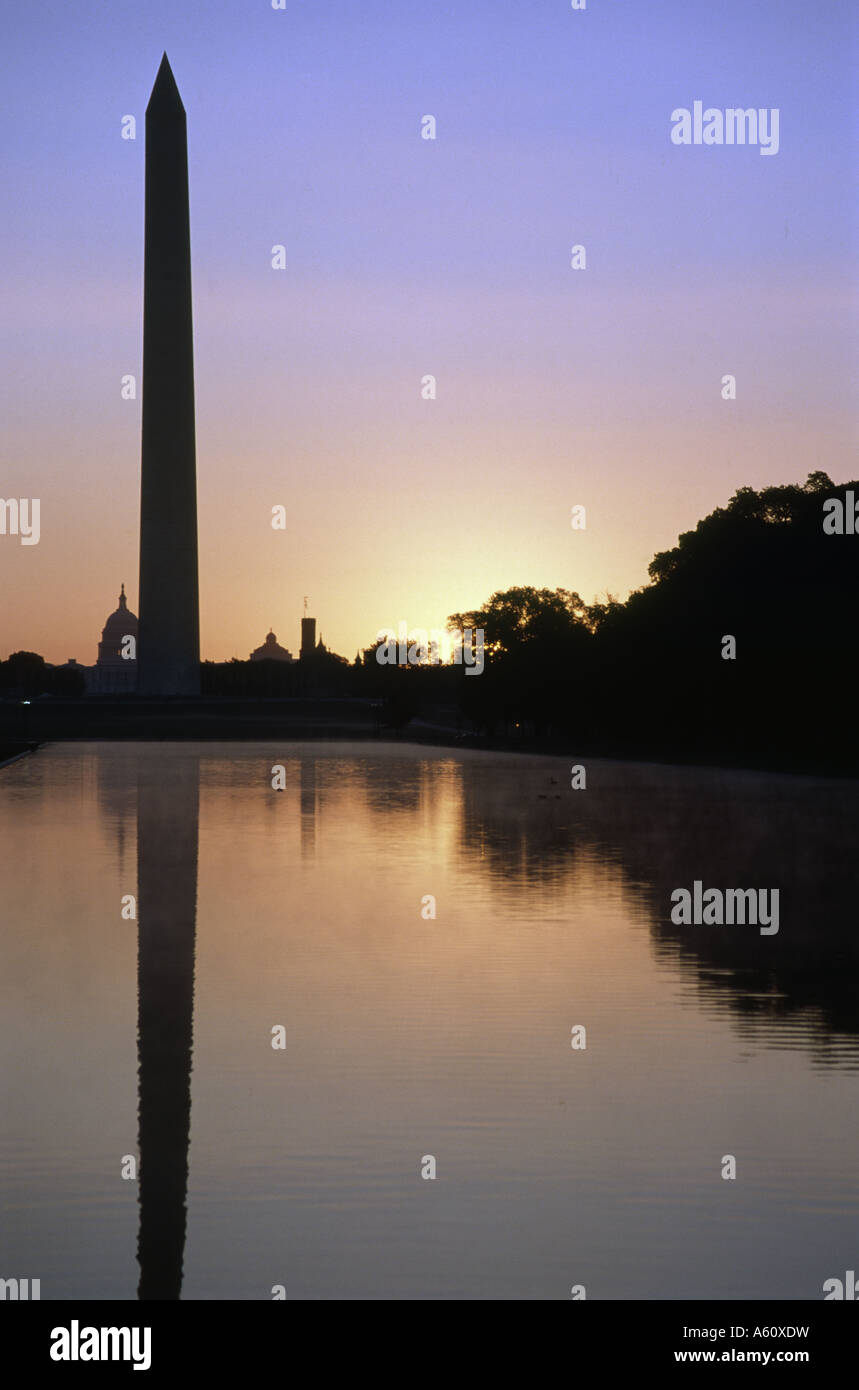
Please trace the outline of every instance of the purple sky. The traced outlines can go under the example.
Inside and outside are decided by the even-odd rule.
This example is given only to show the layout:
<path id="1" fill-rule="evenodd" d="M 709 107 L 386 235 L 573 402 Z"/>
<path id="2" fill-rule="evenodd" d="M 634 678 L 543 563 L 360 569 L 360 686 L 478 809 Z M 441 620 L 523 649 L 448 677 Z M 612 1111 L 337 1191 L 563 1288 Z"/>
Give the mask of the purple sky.
<path id="1" fill-rule="evenodd" d="M 801 479 L 821 467 L 838 481 L 855 474 L 856 315 L 850 262 L 856 239 L 849 77 L 857 56 L 851 0 L 725 0 L 717 6 L 668 0 L 590 0 L 582 13 L 563 0 L 434 6 L 297 0 L 245 3 L 153 0 L 146 4 L 5 6 L 3 154 L 2 496 L 41 499 L 39 545 L 0 535 L 0 657 L 20 647 L 89 663 L 122 580 L 137 611 L 144 111 L 164 48 L 188 110 L 196 359 L 202 651 L 206 658 L 246 657 L 271 627 L 295 653 L 304 593 L 329 645 L 349 656 L 385 625 L 440 626 L 450 611 L 477 606 L 494 589 L 525 582 L 622 596 L 645 581 L 648 560 L 740 487 Z M 671 112 L 694 104 L 780 108 L 780 150 L 672 145 Z M 120 399 L 123 374 L 138 376 L 138 400 Z M 587 506 L 587 531 L 570 530 L 570 508 Z M 587 270 L 570 269 L 572 244 L 586 245 Z M 737 376 L 737 401 L 721 400 L 724 374 Z M 271 270 L 272 245 L 286 245 L 286 271 Z M 121 118 L 137 117 L 137 141 L 121 140 Z M 421 377 L 437 377 L 437 400 L 421 400 Z M 287 530 L 271 530 L 271 508 L 286 505 Z M 437 118 L 437 140 L 421 139 L 421 116 Z"/>

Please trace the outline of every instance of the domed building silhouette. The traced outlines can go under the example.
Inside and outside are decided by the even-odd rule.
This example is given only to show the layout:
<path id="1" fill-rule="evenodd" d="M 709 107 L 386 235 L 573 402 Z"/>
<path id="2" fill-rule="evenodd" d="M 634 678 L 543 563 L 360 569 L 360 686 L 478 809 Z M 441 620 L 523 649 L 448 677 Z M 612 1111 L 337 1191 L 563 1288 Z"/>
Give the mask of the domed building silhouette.
<path id="1" fill-rule="evenodd" d="M 95 666 L 88 671 L 87 688 L 89 693 L 102 694 L 134 693 L 137 683 L 137 661 L 138 617 L 128 609 L 123 583 L 117 607 L 107 618 L 98 647 L 98 658 Z"/>
<path id="2" fill-rule="evenodd" d="M 60 669 L 70 669 L 78 672 L 84 677 L 86 694 L 135 694 L 137 689 L 137 659 L 138 617 L 128 609 L 123 583 L 116 609 L 107 617 L 98 646 L 97 663 L 92 666 L 81 665 L 72 657 Z M 123 657 L 124 650 L 129 654 Z"/>
<path id="3" fill-rule="evenodd" d="M 249 657 L 250 661 L 273 660 L 292 663 L 294 659 L 290 652 L 278 644 L 274 633 L 270 630 L 262 645 L 250 653 Z"/>

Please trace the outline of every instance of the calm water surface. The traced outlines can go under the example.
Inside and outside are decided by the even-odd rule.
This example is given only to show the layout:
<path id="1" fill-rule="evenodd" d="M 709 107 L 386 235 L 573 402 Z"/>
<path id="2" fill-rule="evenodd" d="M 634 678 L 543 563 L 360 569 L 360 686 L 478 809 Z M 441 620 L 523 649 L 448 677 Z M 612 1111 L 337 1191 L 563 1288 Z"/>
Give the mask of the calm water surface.
<path id="1" fill-rule="evenodd" d="M 41 1278 L 42 1298 L 269 1299 L 276 1284 L 294 1298 L 565 1298 L 581 1283 L 590 1298 L 820 1298 L 822 1282 L 859 1266 L 859 1001 L 856 990 L 859 788 L 853 783 L 589 761 L 587 791 L 570 790 L 570 759 L 439 750 L 401 744 L 57 744 L 0 771 L 2 1146 L 2 1277 Z M 673 926 L 670 893 L 698 879 L 706 886 L 780 889 L 780 932 L 763 938 L 753 926 Z M 271 790 L 272 765 L 285 765 L 285 791 Z M 571 1048 L 573 1026 L 586 1026 L 587 1050 Z M 737 1180 L 721 1179 L 725 1154 L 736 1156 Z M 121 1177 L 125 1155 L 141 1164 L 135 1181 Z M 421 1179 L 424 1156 L 436 1158 L 436 1180 Z M 123 896 L 135 897 L 137 920 L 123 918 Z M 435 920 L 421 915 L 428 894 L 436 898 Z M 285 1028 L 285 1049 L 271 1047 L 276 1026 Z"/>

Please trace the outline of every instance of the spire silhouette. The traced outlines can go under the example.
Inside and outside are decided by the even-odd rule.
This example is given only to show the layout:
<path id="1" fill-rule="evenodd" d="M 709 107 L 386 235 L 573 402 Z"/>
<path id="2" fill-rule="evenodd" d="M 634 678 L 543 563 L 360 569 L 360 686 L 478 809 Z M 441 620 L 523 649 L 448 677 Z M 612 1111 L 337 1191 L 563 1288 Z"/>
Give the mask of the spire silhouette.
<path id="1" fill-rule="evenodd" d="M 155 696 L 200 695 L 200 669 L 192 307 L 186 117 L 174 78 L 165 53 L 146 112 L 143 355 L 138 672 L 138 693 Z"/>
<path id="2" fill-rule="evenodd" d="M 155 81 L 146 110 L 147 118 L 152 114 L 168 114 L 172 111 L 185 116 L 185 111 L 177 85 L 165 51 Z"/>

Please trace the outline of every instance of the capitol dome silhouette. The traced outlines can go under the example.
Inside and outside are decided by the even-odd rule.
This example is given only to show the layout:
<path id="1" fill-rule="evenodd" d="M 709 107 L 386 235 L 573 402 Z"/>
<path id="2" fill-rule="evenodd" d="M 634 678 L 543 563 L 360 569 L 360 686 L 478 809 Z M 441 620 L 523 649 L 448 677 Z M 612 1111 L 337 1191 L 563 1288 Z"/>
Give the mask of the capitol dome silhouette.
<path id="1" fill-rule="evenodd" d="M 98 647 L 98 656 L 88 688 L 95 693 L 128 693 L 135 690 L 137 677 L 136 653 L 138 633 L 138 618 L 128 607 L 123 583 L 117 607 L 107 618 Z M 128 650 L 128 638 L 134 639 L 130 649 L 134 655 L 123 657 L 123 646 Z"/>

